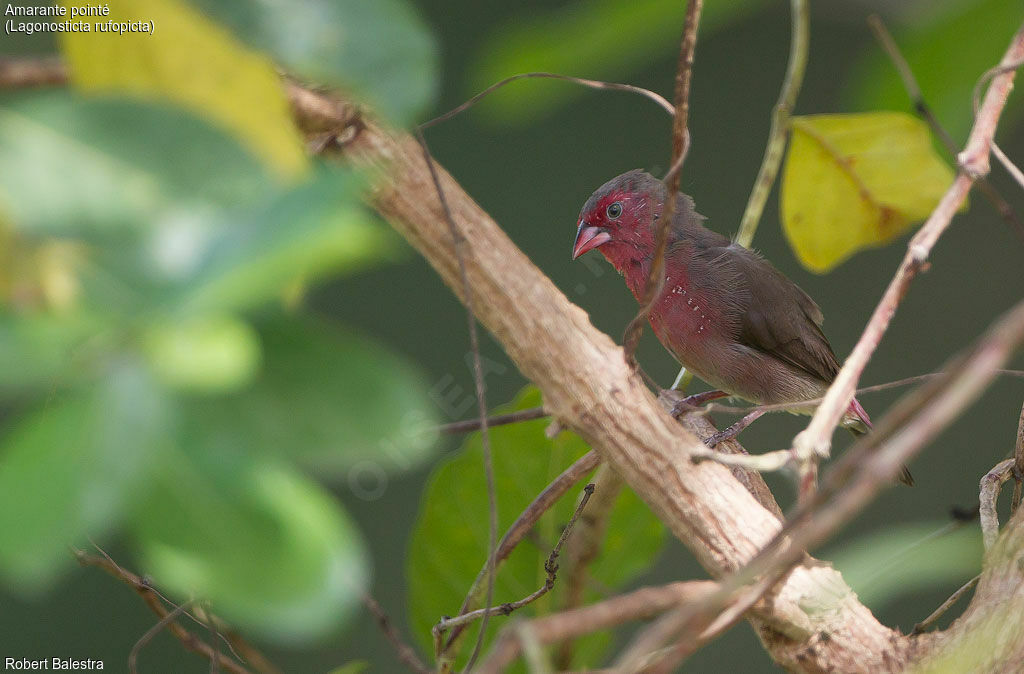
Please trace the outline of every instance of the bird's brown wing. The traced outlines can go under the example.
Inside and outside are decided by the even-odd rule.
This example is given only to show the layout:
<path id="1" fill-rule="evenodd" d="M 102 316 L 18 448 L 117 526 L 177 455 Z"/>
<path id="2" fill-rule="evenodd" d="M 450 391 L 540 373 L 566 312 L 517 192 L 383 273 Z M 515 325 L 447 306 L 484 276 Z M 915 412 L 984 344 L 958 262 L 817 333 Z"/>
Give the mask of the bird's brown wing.
<path id="1" fill-rule="evenodd" d="M 724 247 L 707 248 L 704 256 L 710 265 L 728 269 L 734 287 L 730 292 L 738 342 L 773 356 L 826 382 L 832 382 L 839 369 L 839 364 L 821 328 L 823 316 L 815 302 L 799 287 L 757 254 L 735 244 Z"/>

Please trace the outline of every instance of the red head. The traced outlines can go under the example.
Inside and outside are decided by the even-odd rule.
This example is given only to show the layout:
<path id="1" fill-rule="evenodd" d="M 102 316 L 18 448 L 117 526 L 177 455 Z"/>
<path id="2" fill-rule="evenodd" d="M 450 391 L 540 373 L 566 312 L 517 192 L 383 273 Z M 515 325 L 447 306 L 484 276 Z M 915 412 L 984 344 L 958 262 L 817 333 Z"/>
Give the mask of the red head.
<path id="1" fill-rule="evenodd" d="M 573 260 L 591 250 L 599 247 L 606 258 L 621 272 L 630 261 L 641 260 L 651 255 L 654 248 L 654 231 L 652 224 L 661 211 L 664 199 L 664 186 L 656 178 L 638 169 L 620 175 L 599 188 L 586 202 L 579 217 L 577 233 L 572 254 Z"/>

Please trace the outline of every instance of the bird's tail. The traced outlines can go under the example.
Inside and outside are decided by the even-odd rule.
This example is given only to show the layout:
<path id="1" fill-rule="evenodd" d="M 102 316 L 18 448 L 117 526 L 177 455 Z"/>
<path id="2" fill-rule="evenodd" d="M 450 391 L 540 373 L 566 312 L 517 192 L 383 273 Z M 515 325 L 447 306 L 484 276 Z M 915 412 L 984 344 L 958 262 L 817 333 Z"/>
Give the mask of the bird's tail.
<path id="1" fill-rule="evenodd" d="M 846 414 L 841 424 L 846 428 L 856 437 L 867 434 L 873 427 L 869 416 L 855 397 L 851 402 Z M 904 465 L 898 478 L 901 483 L 910 486 L 914 486 L 914 479 L 908 468 Z"/>

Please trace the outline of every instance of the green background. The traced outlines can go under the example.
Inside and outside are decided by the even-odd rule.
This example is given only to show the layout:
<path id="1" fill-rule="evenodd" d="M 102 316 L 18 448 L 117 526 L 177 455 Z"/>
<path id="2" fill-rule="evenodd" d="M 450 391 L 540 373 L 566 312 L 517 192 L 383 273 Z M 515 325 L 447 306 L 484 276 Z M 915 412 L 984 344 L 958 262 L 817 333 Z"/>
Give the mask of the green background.
<path id="1" fill-rule="evenodd" d="M 578 209 L 593 189 L 619 172 L 638 167 L 662 173 L 667 165 L 669 124 L 664 112 L 640 98 L 618 93 L 582 92 L 563 107 L 507 125 L 487 109 L 511 105 L 523 90 L 569 87 L 564 83 L 528 81 L 514 84 L 476 111 L 428 131 L 434 154 L 528 255 L 572 299 L 588 311 L 594 324 L 618 339 L 636 306 L 620 279 L 607 265 L 568 260 Z M 735 231 L 763 150 L 769 117 L 785 67 L 790 25 L 786 3 L 765 3 L 699 37 L 689 125 L 694 142 L 681 179 L 712 227 L 729 235 Z M 861 382 L 867 385 L 936 370 L 1023 295 L 1024 246 L 977 193 L 967 214 L 958 217 L 932 253 L 932 268 L 915 281 Z M 310 301 L 321 314 L 357 328 L 418 363 L 442 392 L 472 392 L 463 309 L 422 259 L 412 253 L 402 261 L 316 288 Z M 912 465 L 918 487 L 887 490 L 821 554 L 826 558 L 846 541 L 897 525 L 948 521 L 950 509 L 976 504 L 978 479 L 1012 448 L 1024 387 L 1020 379 L 1003 378 Z M 38 602 L 0 593 L 0 656 L 98 658 L 118 672 L 134 642 L 155 620 L 135 595 L 97 570 L 76 570 Z M 811 57 L 797 113 L 849 112 L 874 108 L 857 90 L 867 52 L 876 50 L 863 18 L 872 10 L 882 10 L 890 25 L 907 33 L 927 17 L 923 3 L 849 2 L 814 2 Z M 860 253 L 825 277 L 800 269 L 779 231 L 777 194 L 772 194 L 754 246 L 816 299 L 826 315 L 825 330 L 840 358 L 847 354 L 903 255 L 905 238 L 885 248 Z M 334 488 L 367 538 L 374 566 L 374 594 L 400 629 L 407 632 L 404 557 L 428 468 L 402 475 L 389 475 L 371 500 L 342 482 Z M 552 7 L 548 1 L 511 3 L 447 0 L 416 3 L 439 40 L 442 68 L 438 113 L 468 97 L 480 62 L 498 31 Z M 368 660 L 372 671 L 400 671 L 391 649 L 367 615 L 362 612 L 348 628 L 314 647 L 265 649 L 285 671 L 324 671 L 352 659 Z M 685 671 L 773 671 L 773 666 L 745 623 L 696 653 Z M 908 631 L 973 573 L 873 603 L 880 621 Z M 566 74 L 620 79 L 669 93 L 678 46 L 667 43 L 661 54 L 613 75 L 587 66 Z M 145 671 L 202 672 L 209 666 L 163 634 L 143 651 Z M 512 399 L 525 382 L 487 335 L 482 350 L 489 362 L 488 401 L 492 406 Z M 656 567 L 637 582 L 646 584 L 706 576 L 678 542 L 668 542 Z M 805 421 L 790 416 L 769 416 L 744 435 L 744 444 L 754 452 L 782 447 Z M 985 45 L 994 63 L 1015 26 L 964 23 L 959 36 Z M 648 331 L 639 353 L 646 370 L 666 386 L 677 368 Z M 998 137 L 1010 157 L 1024 158 L 1024 131 L 1012 110 Z M 1021 189 L 996 169 L 992 181 L 1022 214 Z M 876 419 L 900 393 L 884 392 L 861 399 Z M 793 499 L 790 483 L 769 477 L 784 505 Z M 880 557 L 875 578 L 888 576 L 886 559 Z M 961 91 L 954 104 L 969 108 L 969 91 Z M 613 30 L 607 49 L 631 48 L 615 42 Z M 946 97 L 948 91 L 928 91 L 926 98 Z M 895 109 L 908 109 L 896 90 Z M 953 125 L 963 142 L 962 121 Z M 114 558 L 130 560 L 114 546 Z"/>

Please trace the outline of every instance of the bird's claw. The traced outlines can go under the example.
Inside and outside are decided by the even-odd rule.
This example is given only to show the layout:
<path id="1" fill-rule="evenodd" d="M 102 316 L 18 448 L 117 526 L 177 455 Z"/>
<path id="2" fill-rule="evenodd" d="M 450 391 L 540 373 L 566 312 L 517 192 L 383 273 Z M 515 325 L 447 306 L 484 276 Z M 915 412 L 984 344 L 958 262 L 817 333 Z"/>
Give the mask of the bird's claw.
<path id="1" fill-rule="evenodd" d="M 717 445 L 726 440 L 731 439 L 732 436 L 726 431 L 721 431 L 705 438 L 703 443 L 709 448 L 714 449 Z"/>

